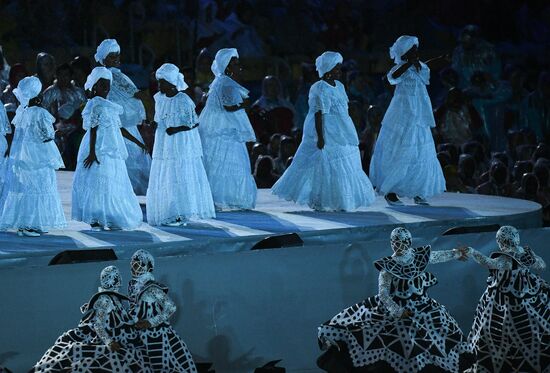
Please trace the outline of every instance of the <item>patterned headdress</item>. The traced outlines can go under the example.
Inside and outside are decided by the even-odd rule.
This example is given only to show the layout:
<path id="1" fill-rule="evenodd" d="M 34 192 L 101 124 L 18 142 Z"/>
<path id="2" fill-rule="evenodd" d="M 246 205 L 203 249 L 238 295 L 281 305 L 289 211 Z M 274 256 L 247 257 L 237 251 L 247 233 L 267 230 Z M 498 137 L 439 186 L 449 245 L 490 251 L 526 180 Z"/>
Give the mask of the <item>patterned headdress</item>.
<path id="1" fill-rule="evenodd" d="M 520 243 L 520 238 L 518 230 L 512 226 L 503 226 L 496 232 L 496 240 L 499 246 L 500 250 L 505 251 L 512 251 L 519 247 Z"/>
<path id="2" fill-rule="evenodd" d="M 392 248 L 396 253 L 398 252 L 402 253 L 411 248 L 412 242 L 412 235 L 407 229 L 400 227 L 394 229 L 391 233 L 390 240 Z"/>
<path id="3" fill-rule="evenodd" d="M 108 266 L 101 271 L 100 278 L 100 283 L 101 287 L 98 289 L 101 291 L 118 291 L 121 285 L 122 280 L 119 269 L 115 266 Z"/>
<path id="4" fill-rule="evenodd" d="M 131 258 L 131 265 L 134 270 L 134 276 L 137 277 L 149 272 L 153 272 L 154 268 L 154 264 L 155 264 L 153 256 L 146 250 L 140 249 L 133 254 Z"/>

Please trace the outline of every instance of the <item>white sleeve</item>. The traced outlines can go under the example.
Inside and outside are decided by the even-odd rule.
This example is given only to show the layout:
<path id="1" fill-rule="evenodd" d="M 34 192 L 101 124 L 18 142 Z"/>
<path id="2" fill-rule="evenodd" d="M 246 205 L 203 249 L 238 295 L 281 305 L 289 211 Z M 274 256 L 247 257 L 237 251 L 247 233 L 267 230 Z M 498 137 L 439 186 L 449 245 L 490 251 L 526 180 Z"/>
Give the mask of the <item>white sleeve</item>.
<path id="1" fill-rule="evenodd" d="M 378 293 L 380 301 L 390 313 L 392 317 L 399 318 L 403 312 L 405 310 L 397 304 L 392 298 L 390 293 L 392 280 L 392 276 L 388 271 L 381 270 L 379 274 L 379 289 Z"/>

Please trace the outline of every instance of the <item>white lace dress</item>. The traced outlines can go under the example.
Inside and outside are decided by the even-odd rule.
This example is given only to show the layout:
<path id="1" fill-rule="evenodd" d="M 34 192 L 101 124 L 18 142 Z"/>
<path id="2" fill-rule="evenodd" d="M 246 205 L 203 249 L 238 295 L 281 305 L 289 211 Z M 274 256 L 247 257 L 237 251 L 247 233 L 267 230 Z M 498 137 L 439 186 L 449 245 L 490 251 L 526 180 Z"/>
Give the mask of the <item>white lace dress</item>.
<path id="1" fill-rule="evenodd" d="M 58 149 L 53 140 L 55 136 L 53 125 L 55 119 L 45 109 L 35 106 L 19 109 L 13 121 L 15 132 L 8 162 L 6 179 L 2 193 L 0 224 L 0 229 L 4 230 L 9 228 L 22 229 L 32 229 L 44 231 L 52 229 L 61 229 L 67 226 L 57 187 L 57 182 L 55 170 L 64 167 L 62 159 Z"/>
<path id="2" fill-rule="evenodd" d="M 141 286 L 136 287 L 136 280 L 130 281 L 128 293 L 132 302 L 131 313 L 135 321 L 144 320 L 149 321 L 151 328 L 140 330 L 140 338 L 146 350 L 152 367 L 155 372 L 165 372 L 198 373 L 191 354 L 186 345 L 169 323 L 169 319 L 176 310 L 176 304 L 167 296 L 168 289 L 155 281 L 151 274 L 150 279 Z"/>
<path id="3" fill-rule="evenodd" d="M 421 63 L 421 70 L 417 71 L 415 67 L 411 67 L 396 80 L 391 76 L 401 65 L 394 66 L 387 75 L 389 82 L 396 87 L 392 100 L 383 119 L 380 133 L 377 140 L 371 162 L 369 176 L 378 193 L 385 194 L 392 192 L 405 197 L 413 197 L 418 196 L 427 198 L 444 192 L 446 185 L 442 170 L 438 160 L 434 143 L 430 128 L 435 126 L 435 122 L 430 101 L 426 87 L 429 82 L 430 72 L 427 64 Z"/>
<path id="4" fill-rule="evenodd" d="M 437 283 L 435 276 L 425 270 L 428 264 L 449 261 L 458 257 L 458 253 L 451 251 L 431 252 L 429 245 L 412 250 L 409 254 L 402 257 L 386 257 L 376 261 L 375 266 L 379 272 L 379 293 L 339 313 L 320 327 L 318 331 L 318 338 L 321 346 L 327 346 L 327 341 L 334 345 L 338 344 L 343 352 L 342 363 L 354 368 L 373 368 L 382 362 L 398 372 L 420 373 L 427 365 L 449 372 L 458 372 L 471 366 L 471 356 L 468 352 L 466 340 L 456 321 L 449 313 L 446 308 L 427 295 L 427 289 Z M 400 318 L 404 310 L 411 311 L 412 317 Z"/>
<path id="5" fill-rule="evenodd" d="M 138 332 L 132 325 L 132 321 L 123 305 L 128 299 L 124 296 L 115 292 L 103 291 L 93 296 L 91 300 L 80 309 L 84 314 L 77 328 L 69 330 L 59 337 L 51 348 L 50 347 L 34 367 L 32 371 L 43 373 L 80 372 L 119 372 L 123 373 L 140 372 L 147 373 L 152 371 L 146 351 L 139 338 Z M 121 347 L 120 351 L 114 352 L 109 348 L 110 342 L 117 342 Z"/>
<path id="6" fill-rule="evenodd" d="M 9 120 L 4 106 L 0 104 L 0 196 L 6 178 L 8 161 L 9 157 L 4 157 L 8 147 L 8 143 L 6 137 L 6 135 L 12 132 Z"/>
<path id="7" fill-rule="evenodd" d="M 197 128 L 168 135 L 165 130 L 170 127 L 186 126 L 190 128 L 194 127 L 198 122 L 193 101 L 185 93 L 181 92 L 172 98 L 160 93 L 155 94 L 155 120 L 158 124 L 155 136 L 155 146 L 153 152 L 153 159 L 147 194 L 147 220 L 150 225 L 159 225 L 172 222 L 178 219 L 185 220 L 192 218 L 210 218 L 215 217 L 215 210 L 209 183 L 203 163 L 203 156 L 200 136 Z"/>
<path id="8" fill-rule="evenodd" d="M 487 280 L 488 285 L 478 304 L 473 325 L 468 338 L 471 351 L 476 354 L 475 372 L 483 373 L 498 372 L 550 372 L 550 292 L 549 285 L 542 278 L 531 271 L 532 269 L 541 270 L 545 268 L 545 262 L 525 246 L 518 252 L 494 252 L 489 258 L 472 249 L 471 256 L 477 262 L 489 268 L 490 274 Z"/>
<path id="9" fill-rule="evenodd" d="M 360 207 L 368 206 L 375 200 L 375 194 L 371 182 L 362 169 L 356 129 L 348 113 L 348 98 L 342 83 L 337 80 L 335 87 L 322 80 L 312 85 L 309 94 L 309 111 L 304 123 L 304 131 L 302 141 L 290 166 L 272 188 L 273 193 L 284 199 L 307 205 L 313 209 L 325 211 L 352 211 Z M 321 151 L 317 146 L 317 134 L 315 126 L 315 113 L 321 111 L 323 119 L 323 131 L 325 146 Z"/>
<path id="10" fill-rule="evenodd" d="M 226 75 L 221 75 L 211 84 L 206 105 L 199 117 L 199 130 L 203 147 L 205 168 L 207 173 L 215 205 L 220 208 L 251 209 L 255 207 L 257 190 L 251 171 L 250 161 L 245 142 L 255 142 L 256 138 L 245 110 L 238 110 L 234 112 L 227 111 L 223 106 L 233 106 L 241 104 L 248 95 L 248 91 Z"/>
<path id="11" fill-rule="evenodd" d="M 107 98 L 111 101 L 118 104 L 123 107 L 124 111 L 120 118 L 123 127 L 139 141 L 143 143 L 143 139 L 139 131 L 138 127 L 146 118 L 145 109 L 142 102 L 134 97 L 138 90 L 134 83 L 123 73 L 117 68 L 110 68 L 113 78 L 110 91 Z M 136 195 L 145 195 L 147 190 L 149 175 L 151 164 L 151 157 L 138 146 L 134 143 L 124 138 L 128 153 L 126 164 L 129 177 Z"/>
<path id="12" fill-rule="evenodd" d="M 128 155 L 120 129 L 120 115 L 123 109 L 118 105 L 100 97 L 93 97 L 87 104 L 83 111 L 83 128 L 87 131 L 81 143 L 79 151 L 76 171 L 74 176 L 72 194 L 72 219 L 90 224 L 99 224 L 105 227 L 128 229 L 135 229 L 142 223 L 143 215 L 138 200 L 132 189 L 125 162 Z M 88 157 L 90 150 L 90 130 L 97 126 L 97 135 L 95 149 L 99 164 L 94 162 L 90 168 L 84 168 L 84 160 Z"/>

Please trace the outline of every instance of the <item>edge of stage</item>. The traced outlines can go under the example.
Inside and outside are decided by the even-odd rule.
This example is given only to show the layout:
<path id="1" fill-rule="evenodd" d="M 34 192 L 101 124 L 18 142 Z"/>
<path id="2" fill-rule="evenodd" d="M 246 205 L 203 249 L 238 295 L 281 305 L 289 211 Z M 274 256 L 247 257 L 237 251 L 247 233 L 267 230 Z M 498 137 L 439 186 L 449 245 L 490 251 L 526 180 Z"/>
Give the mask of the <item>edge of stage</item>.
<path id="1" fill-rule="evenodd" d="M 381 196 L 369 208 L 362 208 L 355 212 L 317 212 L 306 207 L 278 199 L 267 190 L 259 190 L 256 210 L 249 211 L 230 211 L 218 213 L 217 218 L 193 222 L 184 227 L 153 227 L 145 223 L 136 231 L 112 231 L 92 232 L 88 225 L 68 220 L 67 230 L 53 231 L 38 238 L 17 237 L 13 232 L 0 232 L 0 267 L 16 267 L 30 265 L 46 265 L 59 251 L 92 248 L 112 248 L 120 259 L 129 258 L 137 248 L 147 248 L 156 256 L 172 256 L 247 251 L 258 241 L 268 236 L 296 232 L 304 241 L 304 245 L 349 242 L 358 239 L 363 240 L 384 237 L 396 226 L 405 226 L 414 233 L 415 229 L 429 230 L 435 237 L 452 227 L 497 224 L 508 224 L 523 228 L 533 228 L 541 226 L 541 205 L 530 201 L 479 195 L 448 193 L 430 199 L 431 206 L 417 206 L 405 198 L 406 207 L 389 207 Z M 59 190 L 67 219 L 71 216 L 71 193 L 73 172 L 57 172 Z M 140 196 L 140 202 L 145 210 L 145 197 Z"/>

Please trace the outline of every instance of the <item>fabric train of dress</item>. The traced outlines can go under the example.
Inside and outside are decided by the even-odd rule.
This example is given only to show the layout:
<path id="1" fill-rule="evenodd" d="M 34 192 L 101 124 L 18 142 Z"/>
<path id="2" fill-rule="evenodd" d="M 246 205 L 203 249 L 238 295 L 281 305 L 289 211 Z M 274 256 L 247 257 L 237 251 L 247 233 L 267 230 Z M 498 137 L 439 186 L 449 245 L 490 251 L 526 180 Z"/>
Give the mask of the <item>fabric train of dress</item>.
<path id="1" fill-rule="evenodd" d="M 386 194 L 392 192 L 402 196 L 411 198 L 416 196 L 429 197 L 444 192 L 446 185 L 442 170 L 436 155 L 435 145 L 430 128 L 435 126 L 432 108 L 426 87 L 429 82 L 430 72 L 427 64 L 421 63 L 421 68 L 418 72 L 415 67 L 411 67 L 398 78 L 394 79 L 392 75 L 401 65 L 394 66 L 387 75 L 389 82 L 396 87 L 393 97 L 382 122 L 382 126 L 376 143 L 371 162 L 369 175 L 372 182 L 379 193 Z"/>
<path id="2" fill-rule="evenodd" d="M 82 372 L 140 372 L 147 373 L 152 372 L 146 352 L 139 338 L 138 331 L 131 326 L 131 320 L 123 305 L 128 299 L 121 294 L 111 291 L 101 291 L 92 297 L 90 301 L 81 308 L 84 314 L 77 328 L 69 330 L 59 337 L 54 344 L 43 356 L 34 367 L 32 371 L 41 373 Z M 108 345 L 111 341 L 118 342 L 122 348 L 114 353 Z"/>
<path id="3" fill-rule="evenodd" d="M 346 349 L 351 361 L 345 363 L 351 366 L 352 371 L 361 371 L 384 362 L 397 372 L 406 372 L 415 373 L 430 365 L 449 372 L 458 372 L 462 353 L 469 358 L 466 341 L 457 323 L 444 307 L 427 295 L 427 289 L 437 283 L 435 276 L 424 270 L 430 261 L 430 247 L 426 246 L 414 249 L 414 258 L 411 264 L 405 265 L 398 262 L 392 256 L 375 261 L 375 267 L 380 271 L 385 271 L 391 275 L 389 295 L 399 308 L 411 311 L 413 315 L 404 319 L 392 314 L 379 295 L 372 296 L 361 302 L 342 311 L 320 327 L 318 333 L 319 343 L 324 345 L 327 340 L 333 344 L 341 344 Z"/>
<path id="4" fill-rule="evenodd" d="M 203 163 L 203 155 L 200 136 L 197 128 L 170 135 L 166 133 L 166 128 L 186 125 L 192 127 L 198 122 L 193 101 L 185 93 L 181 92 L 172 98 L 160 93 L 155 94 L 156 107 L 155 112 L 155 120 L 158 124 L 155 136 L 155 146 L 153 152 L 153 159 L 147 194 L 147 219 L 149 224 L 156 225 L 173 222 L 178 219 L 185 220 L 192 218 L 211 218 L 216 216 L 209 183 Z"/>
<path id="5" fill-rule="evenodd" d="M 204 153 L 204 163 L 210 184 L 213 199 L 216 207 L 221 208 L 251 209 L 255 207 L 257 190 L 255 182 L 251 172 L 250 161 L 245 142 L 253 142 L 257 140 L 246 113 L 243 109 L 232 112 L 227 111 L 224 106 L 233 106 L 241 104 L 248 95 L 248 91 L 226 75 L 219 75 L 211 85 L 206 105 L 199 117 L 199 127 Z"/>
<path id="6" fill-rule="evenodd" d="M 156 282 L 151 274 L 147 274 L 149 279 L 142 285 L 136 286 L 140 280 L 134 279 L 130 281 L 128 292 L 131 300 L 131 313 L 135 321 L 142 320 L 150 321 L 151 327 L 140 330 L 141 341 L 146 349 L 152 369 L 156 373 L 178 372 L 183 373 L 197 373 L 193 358 L 186 345 L 169 323 L 169 319 L 176 309 L 174 302 L 167 296 L 168 288 Z"/>
<path id="7" fill-rule="evenodd" d="M 139 131 L 138 127 L 146 118 L 145 109 L 141 101 L 133 96 L 139 91 L 132 81 L 123 73 L 117 68 L 110 68 L 113 78 L 110 92 L 107 98 L 111 101 L 122 106 L 124 111 L 121 115 L 121 123 L 124 128 L 138 140 L 143 143 L 143 139 Z M 148 183 L 151 164 L 151 157 L 138 146 L 134 143 L 125 138 L 124 139 L 128 154 L 126 161 L 126 165 L 132 186 L 136 195 L 145 195 L 147 190 Z"/>
<path id="8" fill-rule="evenodd" d="M 7 166 L 7 170 L 0 206 L 2 210 L 0 218 L 0 229 L 4 230 L 9 228 L 24 229 L 34 229 L 44 231 L 51 229 L 60 229 L 66 227 L 66 222 L 58 191 L 55 170 L 64 167 L 61 156 L 53 140 L 55 136 L 53 128 L 54 118 L 45 109 L 35 106 L 19 108 L 13 122 L 16 129 L 12 144 Z"/>
<path id="9" fill-rule="evenodd" d="M 311 86 L 309 96 L 309 112 L 305 120 L 303 138 L 292 163 L 272 189 L 273 193 L 284 199 L 307 205 L 312 209 L 327 211 L 351 211 L 363 206 L 369 206 L 375 200 L 375 194 L 371 182 L 362 169 L 358 144 L 358 137 L 354 126 L 348 113 L 348 99 L 343 84 L 337 80 L 335 88 L 322 80 Z M 315 114 L 320 110 L 323 115 L 323 129 L 325 145 L 321 151 L 317 146 L 317 135 L 315 127 Z"/>
<path id="10" fill-rule="evenodd" d="M 490 269 L 490 275 L 487 280 L 488 285 L 479 302 L 472 328 L 468 338 L 471 350 L 477 354 L 476 372 L 482 373 L 503 372 L 550 372 L 550 289 L 548 284 L 539 276 L 530 271 L 535 263 L 535 257 L 528 247 L 523 254 L 498 252 L 493 253 L 490 257 L 511 264 L 508 268 Z"/>
<path id="11" fill-rule="evenodd" d="M 77 166 L 73 181 L 72 200 L 72 219 L 90 224 L 97 223 L 103 226 L 125 229 L 133 229 L 138 227 L 144 218 L 138 200 L 132 189 L 125 163 L 128 154 L 120 130 L 121 125 L 119 116 L 122 112 L 122 108 L 118 105 L 100 97 L 93 97 L 87 104 L 83 111 L 83 126 L 86 131 L 79 150 Z M 96 153 L 99 163 L 95 163 L 89 168 L 84 168 L 84 161 L 90 152 L 90 130 L 97 126 Z"/>

